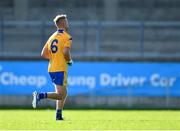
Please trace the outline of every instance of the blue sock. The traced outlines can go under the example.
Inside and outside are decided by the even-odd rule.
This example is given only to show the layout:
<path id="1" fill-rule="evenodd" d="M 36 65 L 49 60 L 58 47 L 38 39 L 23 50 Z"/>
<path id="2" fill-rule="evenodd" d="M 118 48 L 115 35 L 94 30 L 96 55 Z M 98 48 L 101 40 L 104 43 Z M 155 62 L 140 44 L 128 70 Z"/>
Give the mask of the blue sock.
<path id="1" fill-rule="evenodd" d="M 43 99 L 47 98 L 47 93 L 39 93 L 39 99 Z"/>
<path id="2" fill-rule="evenodd" d="M 58 120 L 62 119 L 62 110 L 61 109 L 57 109 L 56 112 L 56 120 Z"/>

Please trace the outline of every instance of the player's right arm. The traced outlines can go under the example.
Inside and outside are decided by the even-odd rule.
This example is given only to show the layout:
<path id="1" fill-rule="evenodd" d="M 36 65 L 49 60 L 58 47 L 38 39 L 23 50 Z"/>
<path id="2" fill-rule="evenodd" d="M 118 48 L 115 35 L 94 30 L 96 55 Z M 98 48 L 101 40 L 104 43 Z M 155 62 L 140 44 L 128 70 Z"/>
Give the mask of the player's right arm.
<path id="1" fill-rule="evenodd" d="M 48 44 L 46 43 L 43 48 L 41 52 L 41 56 L 45 58 L 46 59 L 50 59 L 50 57 L 48 49 Z"/>

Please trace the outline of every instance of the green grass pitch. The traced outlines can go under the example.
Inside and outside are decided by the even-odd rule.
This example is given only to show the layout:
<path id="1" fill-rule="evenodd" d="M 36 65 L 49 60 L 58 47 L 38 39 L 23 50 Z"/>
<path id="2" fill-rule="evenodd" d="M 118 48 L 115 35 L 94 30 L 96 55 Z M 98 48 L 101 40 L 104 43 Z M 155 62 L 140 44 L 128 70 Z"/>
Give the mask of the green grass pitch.
<path id="1" fill-rule="evenodd" d="M 152 110 L 98 110 L 64 110 L 65 121 L 58 121 L 60 122 L 55 121 L 55 110 L 0 110 L 0 130 L 180 130 L 180 111 L 162 110 L 158 111 Z"/>

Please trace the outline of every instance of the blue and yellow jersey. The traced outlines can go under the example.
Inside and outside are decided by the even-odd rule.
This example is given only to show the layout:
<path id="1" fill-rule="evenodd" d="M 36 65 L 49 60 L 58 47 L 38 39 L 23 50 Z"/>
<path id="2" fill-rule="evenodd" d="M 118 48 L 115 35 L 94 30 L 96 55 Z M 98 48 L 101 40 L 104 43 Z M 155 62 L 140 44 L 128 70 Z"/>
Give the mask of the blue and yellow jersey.
<path id="1" fill-rule="evenodd" d="M 64 47 L 68 47 L 71 48 L 72 40 L 71 36 L 68 33 L 61 29 L 60 29 L 54 33 L 48 40 L 46 44 L 47 47 L 49 52 L 50 59 L 49 61 L 48 72 L 58 72 L 62 71 L 67 72 L 67 64 L 66 64 L 67 62 L 63 54 L 63 51 Z"/>

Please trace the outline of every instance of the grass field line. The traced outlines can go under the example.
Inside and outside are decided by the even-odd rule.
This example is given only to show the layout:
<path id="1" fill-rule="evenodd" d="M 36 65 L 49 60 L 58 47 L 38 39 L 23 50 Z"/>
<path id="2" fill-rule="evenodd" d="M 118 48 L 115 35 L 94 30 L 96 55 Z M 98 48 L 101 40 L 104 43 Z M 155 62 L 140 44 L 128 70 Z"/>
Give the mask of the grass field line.
<path id="1" fill-rule="evenodd" d="M 24 129 L 26 130 L 0 130 L 1 131 L 180 131 L 180 130 L 28 130 Z"/>
<path id="2" fill-rule="evenodd" d="M 180 131 L 180 111 L 126 111 L 112 110 L 108 111 L 100 110 L 93 110 L 89 111 L 85 110 L 64 110 L 65 121 L 57 122 L 55 119 L 55 111 L 51 110 L 50 111 L 40 110 L 35 111 L 33 110 L 0 110 L 0 131 L 26 131 L 24 130 L 33 131 Z"/>

